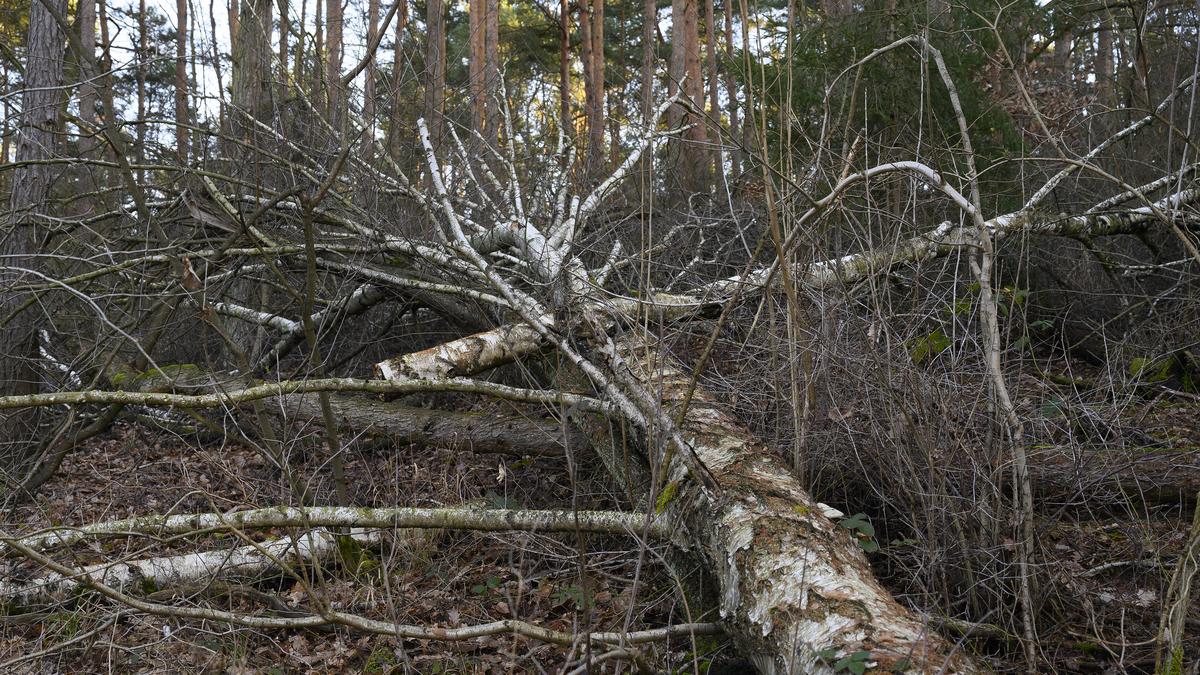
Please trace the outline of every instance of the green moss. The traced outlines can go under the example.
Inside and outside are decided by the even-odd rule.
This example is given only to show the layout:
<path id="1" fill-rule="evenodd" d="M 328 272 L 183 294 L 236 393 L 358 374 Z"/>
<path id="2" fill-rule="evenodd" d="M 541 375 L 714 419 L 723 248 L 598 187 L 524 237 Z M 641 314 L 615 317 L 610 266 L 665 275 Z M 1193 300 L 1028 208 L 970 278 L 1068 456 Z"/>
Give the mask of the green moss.
<path id="1" fill-rule="evenodd" d="M 1161 674 L 1163 675 L 1182 675 L 1183 671 L 1183 648 L 1180 644 L 1171 653 L 1170 658 Z"/>
<path id="2" fill-rule="evenodd" d="M 172 364 L 158 368 L 154 368 L 144 372 L 137 374 L 136 379 L 139 381 L 161 378 L 171 380 L 200 373 L 201 369 L 196 364 Z"/>
<path id="3" fill-rule="evenodd" d="M 180 384 L 199 381 L 204 372 L 198 365 L 186 364 L 172 364 L 140 372 L 121 370 L 109 377 L 111 382 L 116 386 L 144 391 L 151 391 L 164 389 Z"/>
<path id="4" fill-rule="evenodd" d="M 1171 359 L 1161 359 L 1157 360 L 1146 357 L 1135 357 L 1130 364 L 1130 375 L 1152 383 L 1164 381 L 1170 376 L 1172 363 Z"/>
<path id="5" fill-rule="evenodd" d="M 144 577 L 140 577 L 140 586 L 143 593 L 148 595 L 160 590 L 152 578 Z"/>
<path id="6" fill-rule="evenodd" d="M 357 574 L 369 574 L 379 569 L 380 565 L 365 548 L 350 536 L 340 535 L 336 537 L 340 558 L 344 567 L 352 573 Z"/>
<path id="7" fill-rule="evenodd" d="M 670 481 L 663 489 L 656 500 L 655 513 L 663 513 L 673 500 L 678 492 L 679 485 L 678 481 Z"/>
<path id="8" fill-rule="evenodd" d="M 811 513 L 811 509 L 805 505 L 801 504 L 796 504 L 798 505 L 793 506 L 793 511 L 798 514 L 803 516 L 807 516 Z"/>
<path id="9" fill-rule="evenodd" d="M 392 651 L 382 644 L 376 646 L 368 656 L 363 666 L 362 673 L 370 675 L 379 674 L 391 672 L 394 667 L 398 665 L 396 658 Z"/>

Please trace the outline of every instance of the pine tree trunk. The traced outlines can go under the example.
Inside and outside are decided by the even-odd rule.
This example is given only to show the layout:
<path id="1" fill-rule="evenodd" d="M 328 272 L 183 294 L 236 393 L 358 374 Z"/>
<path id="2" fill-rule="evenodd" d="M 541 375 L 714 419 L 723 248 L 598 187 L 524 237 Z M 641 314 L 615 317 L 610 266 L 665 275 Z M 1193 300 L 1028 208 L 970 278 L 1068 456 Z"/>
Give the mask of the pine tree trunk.
<path id="1" fill-rule="evenodd" d="M 293 76 L 296 86 L 302 86 L 304 79 L 305 47 L 306 40 L 303 37 L 305 30 L 307 15 L 307 0 L 301 0 L 299 22 L 298 24 L 301 28 L 300 32 L 303 36 L 296 41 L 293 60 Z"/>
<path id="2" fill-rule="evenodd" d="M 1064 30 L 1055 41 L 1054 46 L 1054 51 L 1055 65 L 1061 74 L 1065 82 L 1069 84 L 1073 81 L 1071 56 L 1072 44 L 1072 36 L 1070 30 Z"/>
<path id="3" fill-rule="evenodd" d="M 177 160 L 180 165 L 187 165 L 189 152 L 189 130 L 187 125 L 189 120 L 187 65 L 188 11 L 188 0 L 176 0 L 177 20 L 176 51 L 174 93 L 176 129 L 175 127 Z M 93 0 L 83 0 L 89 4 Z"/>
<path id="4" fill-rule="evenodd" d="M 41 265 L 35 255 L 41 238 L 41 212 L 50 195 L 50 189 L 59 170 L 52 165 L 35 163 L 53 157 L 60 122 L 65 34 L 56 18 L 66 19 L 67 0 L 35 0 L 31 5 L 27 38 L 27 56 L 21 114 L 18 121 L 15 162 L 19 165 L 13 170 L 9 212 L 0 229 L 0 260 L 6 261 L 0 268 L 0 289 L 32 281 L 14 268 L 37 270 Z M 11 317 L 0 328 L 0 395 L 32 393 L 40 389 L 37 369 L 37 330 L 42 325 L 40 304 L 12 315 L 28 296 L 20 293 L 0 292 L 0 315 Z M 0 418 L 0 477 L 25 460 L 35 437 L 38 415 L 14 411 Z"/>
<path id="5" fill-rule="evenodd" d="M 698 0 L 672 0 L 672 27 L 671 82 L 681 87 L 692 110 L 703 110 L 705 105 L 698 30 Z M 704 158 L 708 151 L 702 146 L 707 137 L 706 125 L 702 117 L 681 104 L 671 108 L 668 118 L 672 128 L 681 124 L 691 125 L 685 134 L 675 140 L 674 165 L 678 178 L 675 188 L 686 193 L 704 191 L 707 187 L 707 173 Z"/>
<path id="6" fill-rule="evenodd" d="M 376 93 L 377 63 L 374 51 L 366 55 L 368 60 L 365 70 L 364 95 L 362 116 L 364 125 L 362 143 L 362 151 L 364 160 L 370 162 L 374 155 Z M 369 0 L 367 20 L 368 24 L 367 42 L 368 46 L 375 44 L 380 29 L 379 25 L 379 0 Z"/>
<path id="7" fill-rule="evenodd" d="M 705 43 L 706 67 L 708 74 L 708 107 L 710 118 L 719 121 L 722 116 L 719 103 L 718 83 L 720 78 L 718 68 L 717 51 L 719 47 L 719 39 L 716 28 L 717 24 L 715 12 L 714 0 L 705 0 L 705 20 L 706 24 Z M 714 167 L 714 179 L 720 184 L 726 183 L 719 177 L 724 169 L 724 157 L 719 132 L 714 129 L 714 136 L 716 141 L 713 146 L 712 166 Z"/>
<path id="8" fill-rule="evenodd" d="M 228 9 L 229 36 L 230 42 L 230 54 L 234 53 L 237 48 L 237 40 L 240 27 L 241 11 L 239 5 L 239 0 L 229 0 Z"/>
<path id="9" fill-rule="evenodd" d="M 147 22 L 147 11 L 146 0 L 139 0 L 137 64 L 136 71 L 137 120 L 136 129 L 136 160 L 139 165 L 145 165 L 146 113 L 146 77 L 147 65 L 146 61 L 149 56 Z M 144 169 L 137 169 L 137 181 L 140 185 L 145 183 Z"/>
<path id="10" fill-rule="evenodd" d="M 95 54 L 96 22 L 96 11 L 95 0 L 79 0 L 77 22 L 80 38 L 80 45 L 84 52 L 81 59 L 90 59 L 94 65 Z M 84 78 L 79 87 L 79 112 L 81 119 L 94 129 L 97 118 L 95 113 L 97 100 L 96 83 Z M 80 141 L 80 151 L 83 156 L 89 155 L 99 145 L 94 134 L 84 131 Z M 95 69 L 89 68 L 90 64 L 78 63 L 79 73 Z M 7 161 L 7 152 L 0 156 L 0 162 Z"/>
<path id="11" fill-rule="evenodd" d="M 325 44 L 323 0 L 316 0 L 314 10 L 315 35 L 314 39 L 313 70 L 313 90 L 320 93 L 320 101 L 324 102 L 325 70 L 324 62 Z"/>
<path id="12" fill-rule="evenodd" d="M 641 38 L 642 48 L 641 81 L 641 118 L 643 125 L 649 126 L 654 123 L 652 117 L 655 106 L 654 101 L 654 85 L 656 58 L 656 43 L 657 5 L 655 0 L 645 0 L 643 10 L 644 15 Z"/>
<path id="13" fill-rule="evenodd" d="M 9 163 L 10 139 L 9 123 L 12 118 L 12 115 L 8 97 L 9 91 L 10 73 L 7 60 L 0 63 L 0 73 L 3 77 L 3 81 L 4 85 L 0 103 L 3 114 L 3 118 L 0 122 L 0 164 Z"/>
<path id="14" fill-rule="evenodd" d="M 271 31 L 273 7 L 271 0 L 246 0 L 242 5 L 235 51 L 233 57 L 232 88 L 232 105 L 240 111 L 232 115 L 234 131 L 238 138 L 251 141 L 256 135 L 254 127 L 240 115 L 247 114 L 259 121 L 270 124 L 273 112 L 273 102 L 271 61 L 273 54 L 271 43 Z"/>
<path id="15" fill-rule="evenodd" d="M 487 118 L 485 100 L 487 94 L 485 86 L 486 38 L 485 26 L 488 0 L 468 0 L 468 40 L 469 46 L 468 75 L 469 89 L 471 97 L 471 110 L 472 130 L 486 138 Z M 472 138 L 469 144 L 473 147 L 478 148 L 477 140 Z"/>
<path id="16" fill-rule="evenodd" d="M 560 111 L 560 127 L 563 133 L 568 139 L 572 138 L 574 131 L 571 108 L 570 83 L 570 19 L 569 0 L 560 0 L 559 14 L 560 18 L 559 45 L 560 68 L 559 77 Z"/>
<path id="17" fill-rule="evenodd" d="M 427 0 L 427 24 L 425 96 L 425 116 L 430 134 L 430 140 L 435 150 L 440 149 L 442 137 L 445 79 L 445 23 L 443 0 Z"/>
<path id="18" fill-rule="evenodd" d="M 391 106 L 387 138 L 387 146 L 388 152 L 393 160 L 399 160 L 401 116 L 401 73 L 403 68 L 404 58 L 403 52 L 408 21 L 408 0 L 401 0 L 397 13 L 393 50 Z"/>
<path id="19" fill-rule="evenodd" d="M 494 147 L 498 147 L 500 127 L 500 117 L 498 99 L 500 94 L 499 79 L 499 0 L 486 0 L 486 11 L 484 24 L 485 40 L 483 79 L 485 89 L 484 106 L 485 122 L 483 134 L 487 142 Z"/>
<path id="20" fill-rule="evenodd" d="M 277 0 L 279 17 L 279 30 L 280 32 L 278 50 L 279 70 L 282 79 L 286 82 L 289 70 L 288 65 L 288 53 L 290 29 L 290 10 L 288 0 Z"/>
<path id="21" fill-rule="evenodd" d="M 738 144 L 740 142 L 739 105 L 736 79 L 734 74 L 733 11 L 732 6 L 733 0 L 722 0 L 725 24 L 725 32 L 726 80 L 725 85 L 728 98 L 729 134 L 735 146 L 731 154 L 731 160 L 730 174 L 732 179 L 736 179 L 741 173 L 741 163 L 742 151 Z"/>
<path id="22" fill-rule="evenodd" d="M 589 146 L 589 164 L 591 172 L 603 171 L 603 159 L 605 155 L 604 136 L 605 126 L 605 101 L 604 0 L 590 0 L 591 8 L 591 28 L 590 32 L 591 44 L 590 54 L 592 62 L 590 70 L 589 84 L 591 92 L 588 114 Z"/>
<path id="23" fill-rule="evenodd" d="M 327 113 L 331 125 L 337 133 L 341 135 L 344 118 L 345 90 L 341 83 L 341 70 L 343 35 L 343 16 L 341 0 L 326 0 L 326 38 L 325 69 Z"/>
<path id="24" fill-rule="evenodd" d="M 591 0 L 579 0 L 579 21 L 580 48 L 584 94 L 584 105 L 583 109 L 587 143 L 585 147 L 585 166 L 590 169 L 592 165 L 591 144 L 591 124 L 593 117 L 594 95 L 592 70 L 594 63 L 592 52 L 594 45 L 592 38 Z"/>
<path id="25" fill-rule="evenodd" d="M 499 7 L 496 0 L 470 0 L 468 22 L 470 50 L 470 58 L 468 62 L 468 77 L 470 84 L 470 108 L 473 129 L 484 140 L 484 144 L 496 147 L 499 114 L 496 101 L 499 66 L 496 61 L 498 56 L 496 43 L 499 39 Z M 478 145 L 480 138 L 472 138 L 472 145 Z"/>

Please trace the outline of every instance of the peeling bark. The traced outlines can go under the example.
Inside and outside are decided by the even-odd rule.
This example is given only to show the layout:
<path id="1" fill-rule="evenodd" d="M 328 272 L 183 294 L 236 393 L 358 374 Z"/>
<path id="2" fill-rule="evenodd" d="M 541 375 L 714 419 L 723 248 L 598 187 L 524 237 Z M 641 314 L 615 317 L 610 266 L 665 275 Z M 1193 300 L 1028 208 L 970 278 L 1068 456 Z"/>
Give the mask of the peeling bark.
<path id="1" fill-rule="evenodd" d="M 581 531 L 611 534 L 638 534 L 644 530 L 650 537 L 668 541 L 673 534 L 662 519 L 647 521 L 646 514 L 610 511 L 531 510 L 521 509 L 484 509 L 472 507 L 429 508 L 395 507 L 389 508 L 317 506 L 313 507 L 271 507 L 231 513 L 155 514 L 74 527 L 64 527 L 25 536 L 14 542 L 37 551 L 67 546 L 89 539 L 135 535 L 162 537 L 184 535 L 198 535 L 214 532 L 292 527 L 418 529 L 446 529 L 484 531 L 572 532 Z M 0 555 L 12 555 L 14 549 L 0 540 Z"/>
<path id="2" fill-rule="evenodd" d="M 308 562 L 327 558 L 338 552 L 337 535 L 325 529 L 316 529 L 301 534 L 231 549 L 136 560 L 119 560 L 80 568 L 80 576 L 119 590 L 137 592 L 221 577 L 258 575 L 269 569 L 277 569 L 280 563 Z M 0 599 L 19 605 L 28 605 L 64 597 L 81 586 L 79 578 L 53 572 L 33 580 L 0 582 Z M 379 533 L 352 534 L 360 543 L 369 544 L 379 541 Z"/>
<path id="3" fill-rule="evenodd" d="M 513 324 L 438 345 L 423 351 L 411 353 L 376 364 L 375 368 L 378 375 L 385 380 L 422 379 L 437 379 L 457 376 L 461 373 L 474 373 L 512 361 L 521 356 L 540 351 L 545 348 L 546 343 L 535 329 L 524 324 Z"/>
<path id="4" fill-rule="evenodd" d="M 833 673 L 836 660 L 859 651 L 869 652 L 868 662 L 881 671 L 934 672 L 982 672 L 969 658 L 891 597 L 875 578 L 865 557 L 850 533 L 825 515 L 837 513 L 811 499 L 781 460 L 702 389 L 696 389 L 681 426 L 688 441 L 721 488 L 721 498 L 710 498 L 679 461 L 673 460 L 656 503 L 683 525 L 693 552 L 718 582 L 720 616 L 738 647 L 764 673 Z M 617 355 L 638 379 L 659 392 L 664 410 L 677 419 L 692 378 L 677 362 L 662 359 L 651 335 L 631 334 L 617 345 Z"/>
<path id="5" fill-rule="evenodd" d="M 678 456 L 671 458 L 662 490 L 648 492 L 622 474 L 630 461 L 615 444 L 593 443 L 613 473 L 633 492 L 634 501 L 665 512 L 682 527 L 689 551 L 718 583 L 720 615 L 741 653 L 751 658 L 762 673 L 834 673 L 833 664 L 840 658 L 864 650 L 875 668 L 913 672 L 982 672 L 972 661 L 891 597 L 876 580 L 865 557 L 848 531 L 828 519 L 829 508 L 813 501 L 775 454 L 718 405 L 715 398 L 700 389 L 695 392 L 680 426 L 689 445 L 718 484 L 719 492 L 707 491 Z M 388 376 L 398 379 L 470 372 L 496 365 L 486 359 L 511 360 L 525 332 L 508 327 L 516 342 L 506 345 L 495 331 L 389 361 Z M 650 391 L 658 392 L 664 413 L 678 420 L 691 379 L 674 361 L 661 361 L 651 335 L 630 331 L 610 356 Z M 607 426 L 581 418 L 593 439 L 603 440 Z M 642 438 L 639 461 L 651 462 L 653 443 Z M 559 379 L 576 379 L 562 372 Z"/>

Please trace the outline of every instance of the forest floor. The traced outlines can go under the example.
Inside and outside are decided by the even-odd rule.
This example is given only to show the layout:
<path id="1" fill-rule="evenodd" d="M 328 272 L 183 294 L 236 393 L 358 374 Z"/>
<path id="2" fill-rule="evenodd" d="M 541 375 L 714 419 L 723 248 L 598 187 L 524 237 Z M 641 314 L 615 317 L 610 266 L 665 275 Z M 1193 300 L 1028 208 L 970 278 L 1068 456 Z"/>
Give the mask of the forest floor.
<path id="1" fill-rule="evenodd" d="M 624 537 L 590 535 L 501 534 L 427 531 L 390 540 L 355 571 L 342 566 L 324 572 L 314 591 L 335 608 L 372 618 L 425 626 L 456 627 L 515 617 L 559 632 L 600 631 L 657 627 L 686 622 L 654 547 L 641 559 L 639 583 L 633 583 L 640 561 L 638 546 Z M 139 672 L 326 673 L 348 672 L 495 673 L 558 672 L 583 660 L 586 646 L 565 647 L 508 635 L 457 642 L 421 641 L 352 633 L 344 629 L 268 631 L 129 613 L 112 623 L 113 607 L 80 597 L 68 604 L 18 616 L 0 617 L 0 665 L 9 673 Z M 222 512 L 293 503 L 283 479 L 259 451 L 245 445 L 191 442 L 127 423 L 75 452 L 36 500 L 7 515 L 8 529 L 28 533 L 53 525 L 90 523 L 155 513 Z M 523 459 L 347 440 L 346 471 L 354 503 L 365 506 L 474 506 L 480 508 L 562 508 L 572 503 L 572 486 L 565 458 Z M 158 592 L 164 601 L 246 612 L 262 611 L 262 591 L 297 609 L 313 606 L 299 582 L 279 575 L 253 581 L 248 593 L 189 588 L 183 595 Z M 83 564 L 237 545 L 228 539 L 211 538 L 199 546 L 116 539 L 90 549 L 77 549 L 73 563 Z M 320 504 L 333 503 L 333 489 L 324 457 L 294 456 L 291 464 Z M 713 638 L 697 638 L 697 645 L 683 638 L 655 651 L 658 662 L 684 668 L 694 652 L 709 657 L 727 647 Z M 621 508 L 596 475 L 584 468 L 577 477 L 576 498 L 582 509 Z M 0 559 L 0 578 L 26 577 L 39 571 L 28 563 Z M 90 632 L 91 636 L 64 647 L 54 647 Z"/>
<path id="2" fill-rule="evenodd" d="M 325 570 L 314 588 L 332 606 L 373 618 L 427 626 L 455 627 L 514 617 L 564 632 L 657 627 L 688 620 L 655 548 L 642 553 L 629 539 L 607 536 L 488 534 L 433 531 L 387 540 L 382 549 L 367 553 L 370 566 Z M 83 595 L 62 605 L 0 619 L 0 667 L 16 673 L 147 672 L 312 673 L 354 672 L 486 673 L 567 672 L 584 662 L 584 644 L 570 648 L 507 636 L 450 643 L 357 634 L 344 629 L 269 631 L 130 613 L 115 618 L 115 607 Z M 1041 550 L 1041 653 L 1057 672 L 1153 672 L 1153 642 L 1163 594 L 1191 520 L 1190 506 L 1178 503 L 1118 508 L 1071 507 L 1043 514 Z M 293 502 L 284 480 L 257 449 L 242 444 L 186 440 L 137 424 L 122 424 L 72 454 L 36 500 L 6 515 L 6 529 L 27 533 L 53 525 L 90 523 L 152 513 L 226 512 Z M 565 508 L 625 508 L 597 467 L 583 460 L 572 482 L 565 458 L 517 459 L 347 438 L 346 467 L 354 503 L 367 506 L 447 506 Z M 238 585 L 156 592 L 159 601 L 245 612 L 262 611 L 265 593 L 298 610 L 313 605 L 296 579 L 279 575 Z M 1149 407 L 1140 424 L 1145 433 L 1180 448 L 1200 448 L 1200 404 L 1162 400 Z M 990 660 L 998 671 L 1022 669 L 1015 642 L 982 626 L 948 622 L 941 629 Z M 113 539 L 89 548 L 75 548 L 73 564 L 155 556 L 198 548 L 195 542 Z M 704 672 L 710 659 L 731 653 L 726 641 L 700 637 L 653 648 L 653 658 L 672 672 Z M 291 464 L 320 503 L 333 503 L 333 490 L 325 458 L 296 451 Z M 27 577 L 38 572 L 30 563 L 0 559 L 0 577 Z M 235 544 L 229 538 L 211 537 L 198 546 L 213 549 Z"/>

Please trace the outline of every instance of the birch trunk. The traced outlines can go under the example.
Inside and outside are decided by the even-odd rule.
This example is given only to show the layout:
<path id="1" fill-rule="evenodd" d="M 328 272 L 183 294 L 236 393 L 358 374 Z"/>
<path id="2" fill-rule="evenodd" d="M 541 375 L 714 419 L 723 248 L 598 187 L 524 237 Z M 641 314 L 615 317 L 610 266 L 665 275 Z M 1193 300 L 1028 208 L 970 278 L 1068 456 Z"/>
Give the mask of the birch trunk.
<path id="1" fill-rule="evenodd" d="M 830 509 L 813 501 L 775 454 L 715 403 L 716 399 L 699 388 L 686 411 L 680 410 L 692 379 L 674 360 L 662 360 L 652 335 L 630 331 L 615 348 L 614 361 L 622 363 L 647 391 L 659 392 L 663 413 L 677 421 L 698 459 L 717 481 L 718 493 L 706 489 L 678 456 L 669 461 L 660 491 L 641 489 L 625 478 L 630 459 L 616 443 L 593 442 L 611 470 L 632 492 L 634 502 L 664 511 L 680 526 L 691 553 L 717 582 L 720 614 L 737 646 L 764 673 L 833 673 L 838 659 L 867 651 L 866 663 L 882 670 L 980 672 L 978 667 L 904 608 L 878 583 L 856 541 L 824 514 Z M 433 349 L 383 364 L 379 371 L 390 380 L 443 376 L 448 372 L 477 372 L 494 364 L 492 357 L 504 359 L 520 349 L 499 349 L 495 332 L 478 339 L 461 341 L 460 349 Z M 650 436 L 643 435 L 634 463 L 657 456 Z M 583 419 L 592 438 L 603 439 L 607 425 Z M 557 375 L 568 387 L 580 379 L 564 370 Z M 523 333 L 509 329 L 518 342 Z"/>
<path id="2" fill-rule="evenodd" d="M 101 563 L 81 568 L 79 577 L 70 577 L 54 572 L 27 582 L 9 581 L 0 583 L 0 598 L 20 606 L 25 606 L 65 597 L 80 586 L 79 578 L 85 577 L 121 591 L 141 591 L 235 576 L 250 577 L 278 568 L 280 564 L 311 562 L 329 558 L 338 552 L 337 535 L 322 527 L 301 534 L 237 548 L 144 559 Z M 379 541 L 379 532 L 351 534 L 359 543 L 372 544 Z"/>
<path id="3" fill-rule="evenodd" d="M 721 620 L 741 653 L 752 661 L 761 673 L 834 673 L 836 661 L 858 652 L 869 652 L 864 663 L 882 672 L 982 672 L 973 662 L 894 599 L 877 580 L 852 534 L 825 515 L 837 512 L 812 500 L 778 456 L 722 408 L 714 397 L 698 387 L 679 426 L 698 457 L 715 478 L 721 495 L 710 496 L 676 457 L 666 469 L 662 488 L 637 495 L 643 505 L 664 510 L 680 526 L 694 556 L 717 583 Z M 652 335 L 633 332 L 617 344 L 617 355 L 648 389 L 659 392 L 664 413 L 678 420 L 692 376 L 670 357 L 664 358 Z M 637 444 L 644 459 L 655 455 L 650 443 Z M 620 448 L 595 444 L 602 455 Z M 611 466 L 626 461 L 615 454 L 606 461 Z"/>

